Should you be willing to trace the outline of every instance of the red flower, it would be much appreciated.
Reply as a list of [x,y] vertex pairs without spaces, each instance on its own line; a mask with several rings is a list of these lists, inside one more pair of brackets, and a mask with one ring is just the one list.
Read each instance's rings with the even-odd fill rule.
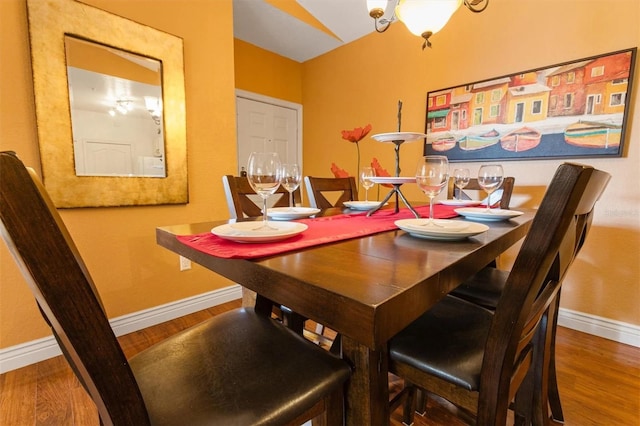
[[371,124],[367,124],[364,128],[360,127],[355,128],[351,131],[345,130],[342,131],[342,138],[351,142],[357,143],[361,140],[370,132],[372,128]]
[[[387,177],[391,176],[387,170],[383,168],[382,167],[377,158],[374,157],[371,163],[371,167],[374,168],[375,172],[375,176],[383,177]],[[393,188],[393,185],[389,184],[381,184],[381,185],[386,187]]]
[[331,172],[333,173],[334,177],[339,178],[348,177],[349,175],[347,171],[338,167],[335,163],[331,163]]

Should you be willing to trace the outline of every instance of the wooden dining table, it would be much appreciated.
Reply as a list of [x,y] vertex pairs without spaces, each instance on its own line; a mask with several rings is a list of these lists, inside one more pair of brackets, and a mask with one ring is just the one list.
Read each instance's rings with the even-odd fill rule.
[[[270,314],[270,302],[281,304],[301,315],[335,330],[341,337],[341,355],[354,369],[346,390],[346,425],[384,425],[390,422],[387,341],[429,309],[467,278],[477,272],[524,237],[534,216],[534,211],[525,210],[523,215],[505,221],[484,222],[490,229],[479,235],[460,241],[435,241],[417,238],[397,229],[255,259],[233,259],[221,258],[195,249],[179,240],[179,236],[207,233],[214,227],[229,222],[221,221],[165,226],[156,228],[156,239],[158,244],[212,271],[256,292],[258,296],[257,310]],[[343,213],[342,209],[329,209],[318,216]]]

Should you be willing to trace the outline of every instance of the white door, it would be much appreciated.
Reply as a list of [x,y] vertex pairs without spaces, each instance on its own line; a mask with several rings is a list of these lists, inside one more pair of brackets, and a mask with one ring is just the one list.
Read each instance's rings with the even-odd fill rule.
[[83,141],[84,167],[83,172],[77,172],[78,175],[99,176],[127,176],[133,174],[132,159],[132,149],[131,144],[90,141]]
[[242,167],[246,168],[247,160],[252,151],[274,151],[279,153],[282,162],[294,162],[301,164],[301,132],[299,128],[301,121],[301,106],[283,101],[263,97],[256,95],[256,99],[250,99],[245,96],[236,96],[237,119],[238,167],[237,174],[239,175]]

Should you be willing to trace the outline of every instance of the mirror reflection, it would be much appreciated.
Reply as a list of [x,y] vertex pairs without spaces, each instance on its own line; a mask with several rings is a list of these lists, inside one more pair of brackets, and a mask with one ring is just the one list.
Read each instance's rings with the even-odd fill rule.
[[162,65],[160,61],[96,43],[65,35],[65,47],[74,152],[75,171],[77,176],[117,176],[166,177],[162,104]]

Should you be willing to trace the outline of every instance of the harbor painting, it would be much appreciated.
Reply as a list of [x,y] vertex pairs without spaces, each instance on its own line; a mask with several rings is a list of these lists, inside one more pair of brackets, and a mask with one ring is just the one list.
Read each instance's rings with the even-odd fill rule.
[[427,93],[425,155],[444,154],[453,162],[466,162],[496,160],[598,157],[622,157],[630,103],[636,48],[632,48],[496,78]]

